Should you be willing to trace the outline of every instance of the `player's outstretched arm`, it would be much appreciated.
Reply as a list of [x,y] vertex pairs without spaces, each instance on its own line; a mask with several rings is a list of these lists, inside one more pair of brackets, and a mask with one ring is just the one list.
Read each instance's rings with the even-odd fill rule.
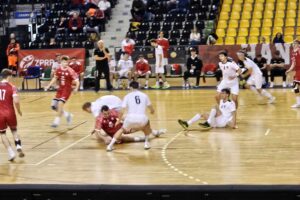
[[56,76],[55,75],[50,82],[44,89],[46,92],[57,80]]
[[20,116],[22,116],[22,112],[20,106],[20,101],[18,96],[14,96],[13,99],[14,104],[17,111]]
[[77,79],[75,80],[73,80],[73,84],[75,84],[75,87],[73,91],[76,92],[78,91],[80,84],[79,80]]

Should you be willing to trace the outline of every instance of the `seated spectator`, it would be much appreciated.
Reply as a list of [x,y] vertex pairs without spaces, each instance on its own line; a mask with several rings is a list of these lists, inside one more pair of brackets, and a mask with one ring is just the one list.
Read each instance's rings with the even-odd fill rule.
[[146,9],[146,7],[143,1],[144,0],[133,0],[132,7],[130,11],[131,11],[132,19],[131,21],[143,21]]
[[77,12],[73,12],[72,16],[69,21],[69,32],[72,33],[78,33],[82,32],[83,24],[82,20],[79,16],[79,13]]
[[197,49],[193,48],[190,50],[191,54],[190,56],[187,60],[187,65],[186,63],[187,69],[186,73],[185,71],[184,74],[184,83],[183,87],[187,89],[190,87],[189,78],[190,77],[196,77],[196,83],[195,88],[199,88],[200,77],[203,64],[201,58],[200,60],[196,52],[196,50]]
[[112,18],[111,17],[111,3],[107,0],[100,0],[100,1],[98,5],[99,9],[102,10],[107,18],[108,19]]
[[263,75],[265,79],[265,86],[269,85],[268,84],[268,73],[267,62],[266,58],[262,57],[261,53],[260,55],[259,53],[254,60],[254,61],[258,66],[263,74]]
[[216,42],[218,38],[218,37],[215,33],[211,33],[211,35],[210,33],[207,39],[207,45],[214,45]]
[[127,52],[129,55],[130,57],[134,49],[135,41],[132,39],[128,37],[130,36],[126,35],[125,39],[121,42],[121,46],[122,52]]
[[190,34],[190,43],[193,47],[195,45],[199,45],[201,41],[201,36],[197,29],[198,28],[194,28],[194,30],[193,28]]
[[65,16],[63,15],[59,17],[61,18],[60,19],[56,25],[57,29],[57,33],[65,33],[67,29],[68,25],[68,23]]
[[87,19],[86,24],[83,29],[83,31],[87,33],[88,32],[97,32],[95,33],[99,34],[99,29],[97,21],[95,17],[91,16],[90,15]]
[[71,0],[71,2],[69,6],[69,9],[72,10],[83,10],[84,8],[84,0]]
[[274,38],[273,40],[273,44],[280,43],[285,43],[283,37],[282,33],[278,32]]
[[128,89],[132,78],[132,74],[133,64],[132,60],[129,59],[129,54],[126,52],[125,51],[123,58],[124,59],[119,60],[117,68],[117,76],[118,80],[117,82],[117,86],[116,88],[118,89],[120,85],[121,79],[122,78],[128,78]]
[[148,89],[149,85],[148,87],[149,76],[151,75],[151,71],[150,66],[148,62],[144,57],[143,55],[139,55],[139,59],[136,62],[135,67],[134,78],[136,82],[139,77],[145,77],[145,79],[146,79],[144,88],[147,89]]
[[55,48],[59,48],[59,45],[56,43],[55,38],[50,38],[49,47],[49,48],[53,48],[51,49]]
[[272,88],[274,85],[274,77],[277,76],[282,76],[283,80],[282,86],[285,88],[286,86],[286,74],[285,63],[284,59],[280,56],[280,52],[279,51],[275,51],[273,58],[271,60],[270,66],[271,76],[271,80],[270,87]]

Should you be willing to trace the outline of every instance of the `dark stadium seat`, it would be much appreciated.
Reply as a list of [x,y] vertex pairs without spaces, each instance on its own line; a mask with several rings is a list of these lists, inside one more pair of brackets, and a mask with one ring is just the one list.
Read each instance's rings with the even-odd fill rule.
[[152,38],[151,39],[159,37],[158,36],[158,32],[156,31],[149,31],[148,34],[148,38]]
[[191,30],[195,27],[194,26],[193,22],[189,21],[186,21],[184,24],[184,29],[187,30]]
[[141,23],[141,25],[139,26],[139,30],[144,31],[145,31],[149,30],[150,24],[149,26],[149,22],[145,22]]
[[201,30],[205,28],[205,24],[204,21],[196,21],[195,26],[198,30]]
[[195,20],[196,19],[196,15],[194,13],[190,13],[186,15],[186,16],[187,21],[191,21],[190,22]]
[[151,30],[154,31],[159,31],[161,29],[160,24],[159,22],[153,22],[151,25]]
[[175,16],[175,21],[177,22],[181,22],[185,21],[185,14],[180,13]]
[[177,39],[175,38],[169,38],[169,44],[171,45],[175,45],[173,46],[177,45]]
[[180,33],[179,30],[172,30],[170,34],[170,37],[173,38],[179,38],[180,37]]
[[165,22],[173,22],[175,19],[175,15],[170,13],[168,14],[166,14],[165,18]]
[[187,40],[190,36],[191,31],[189,30],[183,30],[182,33],[182,38],[187,38]]
[[179,29],[183,29],[183,25],[182,22],[176,21],[175,23],[174,21],[173,29],[175,30]]
[[155,22],[159,22],[163,21],[163,14],[155,14],[154,17],[153,21]]
[[164,31],[168,31],[171,30],[172,26],[171,22],[164,22],[162,26],[162,30]]
[[179,45],[189,45],[189,40],[186,38],[181,38],[179,41]]
[[89,41],[86,41],[84,45],[84,48],[91,49],[95,48],[94,47],[94,46],[93,42]]
[[146,39],[146,32],[144,31],[138,31],[137,34],[137,40],[142,40]]

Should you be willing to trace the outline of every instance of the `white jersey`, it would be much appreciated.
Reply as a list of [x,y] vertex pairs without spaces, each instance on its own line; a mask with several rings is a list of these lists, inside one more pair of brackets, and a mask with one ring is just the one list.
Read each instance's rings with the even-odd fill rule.
[[121,47],[123,52],[125,52],[125,46],[131,45],[135,45],[135,41],[133,39],[129,39],[128,42],[125,38],[121,43]]
[[151,105],[150,99],[149,98],[146,94],[141,92],[137,90],[135,90],[126,95],[123,100],[122,107],[123,108],[127,108],[128,114],[129,115],[133,114],[136,115],[146,115],[146,113],[147,107]]
[[[219,62],[219,66],[222,71],[223,79],[227,84],[231,84],[238,83],[238,79],[236,76],[236,72],[239,70],[239,66],[234,62],[228,61],[225,63]],[[231,79],[229,78],[231,77],[235,77],[237,78]]]
[[236,106],[234,102],[229,100],[230,101],[223,102],[223,100],[220,100],[219,109],[224,117],[229,118],[227,119],[231,119],[232,117],[232,112],[236,111]]
[[96,117],[98,116],[101,110],[102,106],[106,105],[107,107],[108,105],[109,109],[121,109],[122,104],[122,100],[118,97],[113,95],[105,95],[96,100],[96,101],[91,103],[91,108],[92,114]]
[[118,66],[119,70],[131,70],[133,68],[133,64],[132,60],[125,60],[127,61],[123,60],[119,60]]
[[247,69],[252,69],[251,77],[252,76],[262,76],[262,72],[261,71],[255,62],[248,58],[245,58],[245,61],[243,61],[244,64]]
[[[156,67],[159,67],[159,62],[161,65],[161,68],[164,64],[164,61],[163,50],[162,46],[158,45],[159,46],[155,47],[155,53],[156,63]],[[160,54],[162,57],[161,63],[160,62]]]

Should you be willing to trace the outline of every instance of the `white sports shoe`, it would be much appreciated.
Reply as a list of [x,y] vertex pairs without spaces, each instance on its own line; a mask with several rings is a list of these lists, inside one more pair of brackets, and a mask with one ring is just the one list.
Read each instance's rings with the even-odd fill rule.
[[268,101],[269,104],[271,104],[275,102],[276,98],[277,97],[272,96]]
[[160,137],[160,135],[164,134],[168,131],[165,129],[161,129],[157,131],[158,132],[154,134],[154,133],[152,134],[156,137]]
[[292,108],[300,108],[300,104],[295,104],[290,107]]
[[67,124],[70,125],[72,124],[73,114],[69,113],[69,114],[66,119],[67,120]]
[[110,152],[114,150],[114,148],[108,145],[106,149],[107,152]]
[[22,147],[19,145],[16,146],[16,147],[19,157],[21,158],[25,156],[24,152],[22,151]]
[[151,147],[149,142],[145,142],[144,147],[145,150],[149,150]]
[[274,87],[274,83],[272,82],[271,82],[269,87],[272,88]]
[[283,82],[282,85],[283,88],[286,88],[287,86],[286,82]]
[[12,160],[13,162],[16,156],[15,152],[12,150],[8,150],[9,157],[8,160],[12,162]]

